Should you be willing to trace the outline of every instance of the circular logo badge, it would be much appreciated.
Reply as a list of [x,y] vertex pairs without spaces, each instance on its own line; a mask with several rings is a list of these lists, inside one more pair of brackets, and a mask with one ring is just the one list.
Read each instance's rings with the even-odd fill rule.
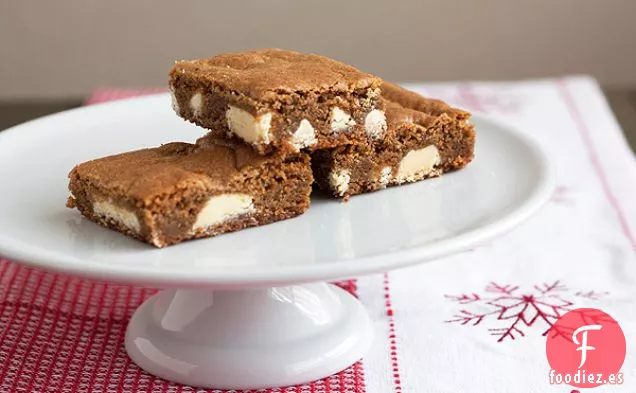
[[546,350],[547,358],[551,368],[549,377],[552,384],[567,384],[574,387],[587,388],[595,387],[607,384],[623,384],[622,377],[620,371],[626,356],[626,343],[624,334],[617,321],[601,310],[590,308],[583,308],[570,311],[557,320],[547,334]]

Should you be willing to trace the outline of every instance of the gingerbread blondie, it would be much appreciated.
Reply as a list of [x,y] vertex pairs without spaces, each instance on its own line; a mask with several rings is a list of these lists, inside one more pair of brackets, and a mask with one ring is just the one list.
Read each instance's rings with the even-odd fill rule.
[[291,218],[302,214],[309,208],[311,187],[313,181],[308,155],[302,153],[286,156],[261,156],[245,145],[204,137],[195,144],[174,142],[155,148],[144,149],[93,160],[77,165],[70,173],[68,208],[76,208],[87,218],[99,224],[155,246],[164,247],[191,239],[208,237]]
[[386,129],[386,121],[380,94],[381,79],[350,66],[323,56],[276,49],[263,49],[254,51],[222,54],[211,58],[176,62],[170,73],[170,88],[173,100],[173,108],[179,116],[204,128],[236,138],[250,144],[262,155],[275,151],[296,152],[303,150],[311,151],[380,138]]
[[386,102],[386,113],[388,128],[385,137],[370,144],[350,145],[318,151],[312,153],[312,164],[315,179],[320,188],[337,197],[348,197],[357,194],[374,191],[391,186],[414,182],[463,168],[471,162],[474,155],[475,133],[473,125],[469,121],[470,113],[452,107],[439,100],[429,99],[395,85],[384,83],[382,87],[383,96]]

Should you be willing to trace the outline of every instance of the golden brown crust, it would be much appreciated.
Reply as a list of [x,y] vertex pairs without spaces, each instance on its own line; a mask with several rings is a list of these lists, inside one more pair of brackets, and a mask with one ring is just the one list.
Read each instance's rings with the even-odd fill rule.
[[381,87],[382,97],[387,100],[398,104],[402,107],[421,112],[430,116],[438,116],[444,113],[459,120],[470,118],[470,113],[457,108],[452,107],[443,101],[436,99],[428,98],[390,82],[383,81]]
[[429,127],[436,121],[437,117],[428,113],[405,107],[398,103],[393,101],[389,101],[385,99],[385,103],[386,109],[385,113],[387,121],[387,131],[395,130],[399,124],[408,123],[418,124],[425,127]]
[[108,184],[108,188],[111,192],[142,200],[148,200],[160,193],[170,193],[175,190],[195,186],[210,189],[221,188],[241,177],[241,173],[250,168],[257,167],[268,161],[267,157],[260,156],[247,146],[236,143],[212,144],[201,147],[187,143],[173,142],[154,148],[143,149],[96,159],[77,165],[72,171],[72,176],[82,178],[94,184]]
[[323,56],[273,48],[222,54],[206,59],[177,61],[171,72],[171,76],[186,75],[205,81],[224,90],[239,92],[257,101],[276,101],[283,94],[326,90],[334,92],[341,92],[357,89],[376,88],[380,83],[380,79],[372,75],[361,71],[351,66]]

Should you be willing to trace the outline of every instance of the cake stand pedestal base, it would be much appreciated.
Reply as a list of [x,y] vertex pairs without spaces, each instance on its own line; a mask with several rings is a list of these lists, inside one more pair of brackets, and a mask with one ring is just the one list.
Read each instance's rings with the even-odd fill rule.
[[160,292],[143,303],[134,314],[127,329],[125,344],[127,352],[133,361],[148,373],[172,381],[196,387],[223,389],[252,389],[282,387],[310,382],[335,374],[361,359],[369,348],[372,340],[372,331],[369,317],[360,302],[353,295],[338,287],[324,282],[273,288],[236,290],[168,289]]

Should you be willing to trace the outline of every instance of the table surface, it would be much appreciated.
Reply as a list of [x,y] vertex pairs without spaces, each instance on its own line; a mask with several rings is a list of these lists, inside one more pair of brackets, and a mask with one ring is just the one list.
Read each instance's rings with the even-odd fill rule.
[[[0,102],[0,131],[12,126],[38,117],[57,112],[77,107],[82,105],[82,100],[66,100],[62,101],[22,102]],[[633,151],[636,152],[636,90],[620,89],[614,89],[610,90],[606,89],[604,92],[616,117],[620,124]]]

